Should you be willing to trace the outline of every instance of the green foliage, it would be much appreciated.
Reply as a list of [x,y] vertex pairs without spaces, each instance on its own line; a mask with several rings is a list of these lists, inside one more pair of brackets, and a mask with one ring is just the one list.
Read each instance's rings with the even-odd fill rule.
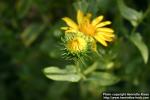
[[[129,38],[136,47],[137,45],[137,47],[140,51],[144,61],[146,64],[148,61],[148,55],[149,57],[148,49],[147,45],[142,41],[142,36],[138,33],[133,33],[137,30],[136,29],[141,22],[145,16],[140,12],[138,12],[135,10],[126,6],[123,1],[124,0],[118,0],[118,4],[121,15],[126,19],[129,20],[134,27],[132,31],[130,36],[129,37]],[[146,11],[145,14],[147,13]],[[149,9],[148,10],[149,12]]]
[[82,0],[78,2],[76,2],[75,1],[74,6],[76,10],[80,9],[81,10],[84,12],[88,12],[87,11],[89,4],[89,2],[88,4],[86,0]]
[[[103,0],[28,0],[0,0],[0,40],[0,100],[95,100],[102,99],[101,93],[105,91],[112,92],[112,91],[123,92],[150,92],[150,74],[149,76],[150,68],[149,54],[150,46],[150,27],[149,29],[150,21],[150,4],[149,0]],[[98,43],[96,53],[87,52],[88,56],[82,58],[75,62],[71,60],[67,60],[63,58],[62,44],[61,37],[65,35],[60,29],[65,23],[60,19],[63,17],[68,16],[76,20],[76,9],[80,9],[84,12],[88,12],[92,13],[94,17],[101,15],[105,16],[104,20],[108,20],[112,21],[112,25],[108,26],[114,29],[116,37],[113,43],[109,43],[109,47],[104,47]]]
[[133,33],[130,37],[131,40],[136,47],[137,45],[137,47],[140,51],[144,61],[146,64],[148,61],[148,56],[149,54],[147,45],[142,41],[142,38],[140,34],[138,33],[134,34]]
[[112,85],[118,82],[119,80],[119,78],[107,72],[94,72],[96,73],[92,73],[91,76],[86,80],[89,81],[93,82],[99,86],[107,86]]
[[139,12],[131,8],[130,8],[124,4],[123,0],[117,0],[118,2],[118,6],[121,14],[125,19],[129,20],[134,27],[136,27],[141,19],[142,19],[143,16],[142,12]]
[[77,74],[75,67],[76,66],[70,65],[69,65],[65,67],[67,68],[65,69],[60,69],[57,67],[51,67],[53,66],[44,69],[44,72],[48,78],[59,81],[63,81],[78,82],[81,78],[81,76]]
[[16,9],[19,16],[17,17],[21,18],[25,17],[25,16],[28,12],[32,5],[32,0],[21,0],[17,2],[16,5]]
[[39,24],[33,24],[29,26],[21,33],[21,37],[22,39],[24,44],[27,46],[31,45],[38,37],[44,28],[45,25],[39,25],[41,24],[37,25]]

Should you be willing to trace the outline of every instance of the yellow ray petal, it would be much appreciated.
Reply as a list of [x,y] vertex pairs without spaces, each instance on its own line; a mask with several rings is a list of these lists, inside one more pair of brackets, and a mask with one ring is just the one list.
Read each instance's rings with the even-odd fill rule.
[[91,48],[94,52],[98,52],[97,49],[97,45],[95,40],[93,40],[92,43]]
[[80,10],[78,10],[77,13],[77,21],[79,25],[82,21],[84,16],[84,15],[82,11]]
[[113,33],[115,31],[113,29],[104,27],[105,28],[97,28],[96,31],[99,32],[108,32]]
[[71,19],[67,17],[65,17],[61,19],[64,20],[68,26],[72,28],[77,30],[78,28],[77,24]]
[[103,17],[104,16],[99,16],[92,21],[92,25],[95,26],[100,22],[102,21]]
[[113,38],[106,36],[102,35],[104,34],[100,34],[97,36],[105,41],[111,42],[113,39]]
[[100,37],[98,34],[93,37],[104,46],[108,46],[107,45],[106,41],[102,38],[101,39],[101,35]]
[[116,36],[112,33],[106,32],[97,32],[97,34],[101,34],[106,36],[114,38]]
[[110,21],[104,21],[106,22],[102,22],[96,25],[96,28],[102,27],[108,25],[112,24],[111,23]]
[[88,13],[87,15],[83,17],[82,22],[82,24],[90,24],[90,19],[92,15],[93,14]]
[[105,41],[106,41],[105,37],[102,37],[104,36],[100,34],[96,35],[101,39]]
[[92,16],[92,14],[91,13],[87,13],[86,16],[89,20]]
[[108,36],[106,36],[103,34],[101,34],[101,37],[105,39],[104,40],[109,42],[113,41],[113,38]]

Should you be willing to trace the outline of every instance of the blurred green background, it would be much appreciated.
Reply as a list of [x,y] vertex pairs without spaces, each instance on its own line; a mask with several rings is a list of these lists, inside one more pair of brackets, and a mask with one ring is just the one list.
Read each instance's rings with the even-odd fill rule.
[[[142,37],[142,46],[137,46],[140,42],[132,42],[136,38],[131,38],[131,41],[127,38],[131,33],[132,30],[135,26],[130,24],[130,19],[123,16],[121,12],[126,8],[121,8],[120,3],[116,2],[119,0],[0,0],[0,100],[98,100],[101,96],[101,92],[105,91],[128,92],[150,92],[150,61],[147,59],[150,48],[150,13],[146,14],[144,19],[139,23],[138,27],[136,27],[136,31],[140,33],[140,38]],[[61,40],[62,32],[59,27],[65,25],[61,18],[67,16],[75,19],[76,11],[79,8],[85,11],[92,12],[94,16],[103,15],[105,16],[105,19],[112,21],[112,26],[115,31],[117,38],[108,48],[104,48],[103,52],[106,52],[106,61],[109,57],[113,62],[114,66],[111,70],[108,70],[108,72],[112,72],[120,78],[120,80],[118,83],[107,86],[91,85],[83,84],[81,89],[81,83],[59,82],[51,80],[46,77],[43,72],[43,68],[50,66],[58,66],[62,67],[66,65],[72,63],[63,59],[59,47]],[[150,0],[124,0],[125,4],[131,8],[137,11],[145,13],[150,7]],[[135,15],[129,11],[129,15]],[[116,55],[114,58],[110,58],[112,55]]]

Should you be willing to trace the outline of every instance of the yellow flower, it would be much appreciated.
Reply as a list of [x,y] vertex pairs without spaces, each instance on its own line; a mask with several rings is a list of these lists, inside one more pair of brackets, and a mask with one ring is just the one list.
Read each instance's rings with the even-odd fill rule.
[[82,55],[83,56],[87,54],[89,49],[90,49],[90,45],[89,40],[83,33],[79,32],[75,33],[66,34],[65,33],[64,38],[62,38],[62,41],[65,48],[64,49],[65,53],[64,51],[64,55],[71,56],[71,57],[74,56],[78,57]]
[[107,46],[107,42],[106,41],[110,42],[113,41],[113,40],[115,36],[113,33],[114,32],[113,29],[105,27],[106,25],[110,25],[111,23],[110,21],[106,21],[102,22],[103,18],[103,16],[99,16],[93,20],[92,21],[90,20],[91,16],[91,14],[89,13],[85,15],[79,10],[77,12],[77,23],[76,23],[71,19],[67,17],[62,18],[62,20],[64,20],[68,26],[69,27],[62,27],[61,29],[65,30],[65,33],[70,33],[74,32],[72,33],[80,32],[84,33],[84,35],[88,36],[93,38],[102,44],[102,45]]
[[68,50],[69,51],[72,53],[80,53],[85,51],[87,47],[87,43],[83,38],[77,37],[73,39],[68,41],[66,47]]

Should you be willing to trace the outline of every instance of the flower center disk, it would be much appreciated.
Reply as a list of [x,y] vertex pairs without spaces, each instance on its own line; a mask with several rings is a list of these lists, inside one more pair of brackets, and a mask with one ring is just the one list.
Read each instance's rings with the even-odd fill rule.
[[66,48],[72,53],[77,53],[84,52],[86,50],[87,44],[87,42],[82,38],[78,37],[76,38],[72,39],[74,40],[69,40],[67,43]]

